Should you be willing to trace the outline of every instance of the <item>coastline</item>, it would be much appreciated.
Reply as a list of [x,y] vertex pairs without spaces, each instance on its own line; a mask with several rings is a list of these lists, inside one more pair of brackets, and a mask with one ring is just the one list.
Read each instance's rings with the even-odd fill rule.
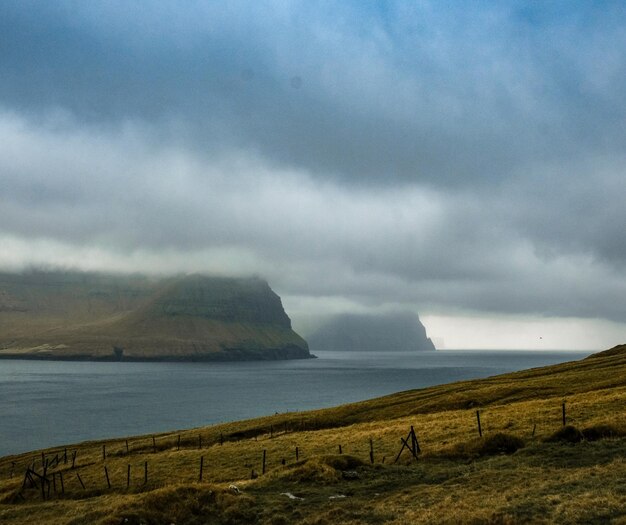
[[226,349],[220,352],[201,354],[175,355],[148,356],[134,355],[123,355],[119,357],[113,354],[100,356],[96,355],[77,354],[61,355],[42,352],[38,353],[0,353],[0,360],[54,361],[97,362],[220,362],[255,361],[271,361],[305,359],[314,359],[318,357],[303,348],[294,346],[282,348],[255,350],[245,349]]

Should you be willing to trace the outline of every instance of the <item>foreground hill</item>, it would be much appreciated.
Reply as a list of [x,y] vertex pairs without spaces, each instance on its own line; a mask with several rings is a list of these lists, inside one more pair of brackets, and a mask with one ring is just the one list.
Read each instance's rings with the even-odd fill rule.
[[307,338],[312,350],[337,350],[360,351],[413,351],[436,350],[431,340],[427,337],[425,328],[415,313],[409,312],[394,312],[383,314],[343,314],[332,317]]
[[0,274],[0,357],[51,359],[184,360],[269,359],[310,357],[307,343],[293,331],[280,299],[264,280],[207,277],[198,275],[157,279],[139,276],[119,276],[72,272],[33,272],[22,274]]
[[[286,414],[164,434],[87,443],[0,459],[0,522],[10,524],[51,523],[62,525],[112,524],[303,524],[514,523],[626,523],[626,345],[579,361],[476,380],[411,391],[325,410]],[[416,460],[400,441],[409,437],[413,426],[420,448]],[[482,437],[478,432],[477,409],[480,417]]]

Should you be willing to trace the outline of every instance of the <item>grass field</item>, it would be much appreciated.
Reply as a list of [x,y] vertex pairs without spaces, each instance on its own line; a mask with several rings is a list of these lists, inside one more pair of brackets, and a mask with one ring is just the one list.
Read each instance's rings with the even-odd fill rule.
[[[270,524],[391,523],[626,523],[626,345],[576,362],[417,390],[324,410],[286,414],[190,430],[100,442],[90,442],[0,459],[0,523],[109,524],[209,524],[246,523]],[[421,450],[417,462],[406,449],[396,464],[394,460],[413,425]],[[23,484],[27,467],[42,475],[42,456],[49,464],[46,474],[49,483]],[[477,410],[480,415],[482,438],[478,434]],[[564,402],[567,427],[562,424]]]

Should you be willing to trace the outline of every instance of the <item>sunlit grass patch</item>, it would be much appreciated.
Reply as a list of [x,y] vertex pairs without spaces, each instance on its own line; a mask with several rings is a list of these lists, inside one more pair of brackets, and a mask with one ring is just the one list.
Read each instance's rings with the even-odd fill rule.
[[[69,461],[55,462],[48,475],[54,473],[58,488],[44,500],[39,489],[22,487],[26,467],[41,472],[41,451],[0,459],[0,522],[10,524],[52,523],[61,525],[141,523],[247,523],[263,525],[293,523],[556,523],[603,523],[623,519],[626,502],[626,433],[622,422],[626,420],[626,353],[612,353],[607,356],[485,379],[423,389],[329,409],[277,415],[196,429],[98,442],[87,442],[68,447],[68,454],[77,453],[74,469]],[[417,459],[405,450],[397,456],[412,426],[421,449]],[[62,449],[42,451],[48,460],[66,451]],[[64,480],[64,494],[58,486],[60,473]],[[567,426],[562,424],[564,402]]]

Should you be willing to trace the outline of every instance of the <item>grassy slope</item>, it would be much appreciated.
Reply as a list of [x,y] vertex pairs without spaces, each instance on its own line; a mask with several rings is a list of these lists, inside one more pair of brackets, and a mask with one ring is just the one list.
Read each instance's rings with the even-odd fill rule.
[[0,273],[0,355],[18,356],[30,355],[113,357],[113,346],[123,347],[125,358],[177,358],[205,356],[236,348],[263,357],[263,352],[292,347],[300,350],[303,358],[308,355],[307,343],[294,332],[278,298],[264,281],[252,279],[235,279],[188,276],[157,279],[138,276],[117,276],[72,272],[11,274]]
[[[287,414],[155,436],[156,451],[151,436],[130,438],[128,454],[124,440],[106,442],[108,457],[103,462],[101,442],[84,443],[70,448],[77,451],[77,469],[62,464],[53,470],[64,472],[66,494],[43,503],[37,489],[22,490],[25,501],[17,497],[27,463],[40,464],[40,452],[0,459],[0,523],[116,524],[125,523],[447,523],[467,522],[482,523],[554,522],[569,523],[626,523],[626,430],[623,426],[626,414],[626,345],[608,352],[577,362],[407,392],[326,410]],[[581,429],[611,425],[618,436],[575,443],[549,442],[545,440],[561,428],[561,404],[565,399],[569,423]],[[391,463],[411,425],[415,427],[422,450],[420,462],[410,462],[406,453],[396,465]],[[497,432],[522,439],[526,445],[513,454],[492,454],[484,446]],[[268,473],[250,481],[251,470],[261,471],[262,450],[266,450]],[[475,408],[480,407],[484,438],[477,438]],[[143,486],[143,462],[149,463],[149,483]],[[200,456],[204,456],[204,481],[198,482]],[[107,466],[113,488],[106,488],[103,466]],[[356,471],[359,479],[343,479],[343,471]],[[370,438],[373,442],[375,465],[369,465]],[[131,464],[131,488],[126,489],[126,472]],[[234,482],[242,492],[237,496],[228,486]],[[87,488],[81,489],[75,473],[79,473]],[[284,494],[289,492],[304,499],[294,501]],[[198,436],[202,437],[202,450],[198,450]],[[299,448],[299,461],[295,460],[295,446]],[[179,434],[183,446],[176,450]],[[219,445],[221,433],[227,441]],[[341,443],[344,455],[337,455]]]

